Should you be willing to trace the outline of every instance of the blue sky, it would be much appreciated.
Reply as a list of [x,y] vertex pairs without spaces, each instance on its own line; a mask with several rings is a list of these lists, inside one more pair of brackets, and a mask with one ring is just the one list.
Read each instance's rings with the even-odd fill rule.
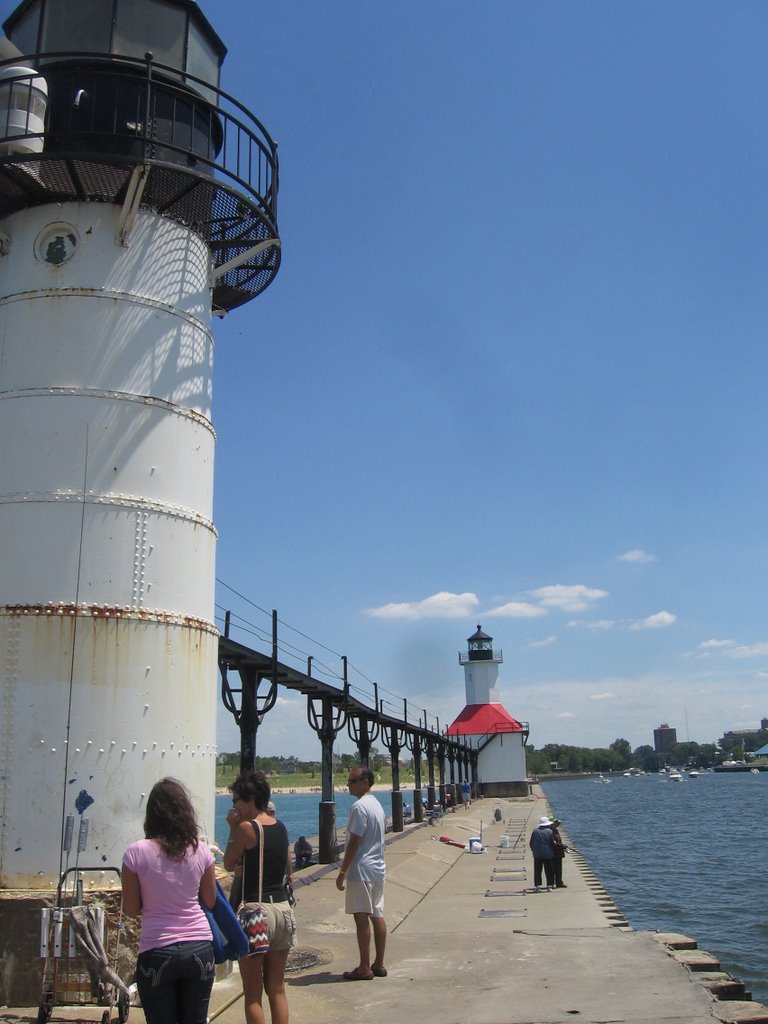
[[[767,711],[768,629],[766,625],[765,328],[767,311],[765,208],[768,7],[760,3],[481,2],[260,4],[259,18],[242,21],[243,3],[218,1],[205,7],[230,47],[224,83],[261,118],[281,145],[283,268],[271,290],[220,326],[216,376],[218,573],[225,584],[331,649],[323,652],[281,625],[281,637],[336,672],[345,653],[361,696],[375,679],[396,707],[402,697],[450,722],[464,704],[463,672],[456,656],[479,621],[503,651],[502,696],[508,711],[531,724],[531,742],[600,746],[624,736],[634,746],[652,741],[652,728],[667,721],[684,737],[710,743],[726,729],[755,727]],[[261,728],[260,752],[317,752],[301,706],[282,701]],[[269,619],[222,587],[218,601],[263,630]],[[223,726],[222,746],[236,734]]]
[[[311,653],[321,678],[331,680],[348,656],[353,690],[365,699],[374,679],[392,707],[426,708],[447,725],[464,705],[463,671],[456,657],[479,622],[503,651],[502,699],[511,714],[530,723],[530,742],[604,746],[622,736],[634,746],[652,742],[653,727],[669,721],[680,737],[711,743],[726,729],[756,727],[768,710],[766,410],[766,140],[768,9],[764,2],[544,0],[378,0],[202,0],[201,6],[229,48],[222,85],[257,115],[280,145],[282,270],[264,295],[215,324],[216,523],[219,531],[217,604],[233,612],[233,637],[262,648],[272,607],[280,614],[281,658],[300,668]],[[282,697],[260,730],[256,752],[320,757],[301,702]],[[220,710],[219,748],[237,749],[237,731]]]
[[[712,743],[725,729],[756,727],[768,710],[768,625],[766,621],[766,170],[768,6],[755,2],[537,2],[428,0],[379,3],[215,0],[201,5],[229,46],[223,84],[261,118],[280,146],[282,269],[271,289],[217,326],[215,393],[219,604],[266,632],[271,607],[280,615],[285,660],[300,666],[308,652],[337,674],[347,654],[353,687],[364,697],[375,679],[396,708],[403,698],[449,723],[464,705],[463,671],[456,656],[479,621],[503,651],[502,698],[508,711],[531,724],[530,742],[603,746],[620,737],[651,744],[653,727],[668,721],[682,738]],[[319,754],[301,705],[282,699],[260,730],[258,752]],[[236,734],[221,714],[220,746],[236,749]]]

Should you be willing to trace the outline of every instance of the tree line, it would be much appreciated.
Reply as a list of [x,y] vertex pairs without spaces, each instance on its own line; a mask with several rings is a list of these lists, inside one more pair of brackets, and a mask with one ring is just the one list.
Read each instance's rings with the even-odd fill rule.
[[738,736],[723,737],[718,744],[688,741],[675,744],[669,751],[658,754],[651,745],[641,745],[633,750],[626,739],[618,738],[606,748],[587,748],[558,744],[547,744],[539,750],[526,746],[527,770],[529,775],[541,775],[557,772],[573,773],[625,771],[632,768],[648,772],[657,772],[667,765],[694,768],[710,768],[728,759],[744,760],[745,748],[755,750],[768,743],[768,731],[762,731],[748,737]]
[[[559,744],[548,744],[538,750],[532,746],[526,746],[527,775],[542,775],[558,772],[572,773],[625,771],[631,768],[655,773],[667,765],[685,767],[710,768],[728,759],[743,760],[746,752],[755,750],[768,743],[768,731],[757,731],[747,736],[724,735],[718,743],[701,744],[690,741],[678,743],[667,752],[657,753],[651,745],[641,745],[633,750],[626,739],[618,738],[606,748],[590,748]],[[296,784],[312,784],[320,779],[321,763],[316,760],[303,760],[293,756],[255,757],[255,769],[264,771],[268,776],[283,778],[283,784],[290,785],[290,776],[297,776]],[[217,769],[217,785],[226,785],[236,776],[240,761],[239,751],[219,754]],[[390,762],[388,755],[372,746],[369,762],[372,769],[389,777]],[[334,775],[343,775],[358,763],[356,753],[334,754]],[[400,765],[405,778],[412,777],[413,761]]]

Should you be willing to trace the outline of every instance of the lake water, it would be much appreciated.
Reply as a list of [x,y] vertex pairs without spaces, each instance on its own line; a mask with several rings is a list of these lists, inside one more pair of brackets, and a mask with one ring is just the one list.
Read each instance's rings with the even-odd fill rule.
[[[612,777],[609,784],[599,784],[592,778],[544,783],[542,787],[555,815],[560,819],[572,845],[582,853],[633,928],[645,931],[672,931],[686,934],[721,961],[722,968],[744,982],[756,1000],[768,1005],[768,916],[767,897],[768,851],[764,827],[768,805],[768,775],[702,773],[701,777],[678,784],[660,776]],[[315,837],[318,831],[319,794],[278,794],[274,797],[279,818],[285,822],[292,843],[300,835]],[[216,801],[216,838],[222,849],[229,832],[225,819],[231,797],[219,796]],[[344,828],[352,799],[348,793],[336,793],[336,828]],[[391,815],[391,793],[377,793],[387,815]],[[403,799],[413,805],[413,791],[404,792]],[[566,856],[564,875],[566,883],[569,864]]]
[[[768,806],[768,775],[705,773],[681,783],[669,783],[664,776],[612,777],[609,784],[601,784],[592,778],[541,784],[554,813],[561,820],[573,846],[583,854],[630,924],[637,930],[675,931],[689,936],[720,960],[722,969],[743,981],[756,1000],[768,1005],[768,916],[766,878],[768,871],[768,846],[765,841],[765,823]],[[568,860],[566,856],[564,877],[567,884]]]
[[[285,825],[292,845],[301,834],[308,838],[317,836],[319,829],[319,814],[320,794],[278,794],[273,795],[278,817]],[[216,799],[216,818],[215,833],[217,844],[223,849],[229,834],[229,827],[226,822],[226,814],[232,805],[231,796],[218,795]],[[348,813],[354,799],[347,791],[335,793],[337,831],[343,830],[346,824]],[[386,816],[391,818],[391,792],[373,792],[384,808]],[[413,807],[413,791],[402,790],[404,803],[409,803]]]

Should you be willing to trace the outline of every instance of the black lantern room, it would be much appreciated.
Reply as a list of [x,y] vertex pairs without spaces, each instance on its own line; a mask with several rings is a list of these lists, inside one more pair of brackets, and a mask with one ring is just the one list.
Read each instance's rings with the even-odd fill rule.
[[[7,107],[11,112],[0,124],[0,215],[49,202],[82,201],[117,203],[129,211],[144,208],[180,221],[204,237],[214,258],[214,306],[225,312],[260,293],[276,275],[281,257],[276,217],[278,173],[276,146],[262,125],[239,102],[220,90],[220,72],[227,49],[193,0],[24,0],[2,25],[17,56],[0,62],[0,114]],[[32,113],[33,93],[39,110],[47,95],[45,121]],[[30,113],[23,114],[25,92]]]
[[[39,68],[51,61],[54,53],[80,63],[77,53],[111,57],[116,60],[126,57],[143,60],[148,48],[152,51],[154,60],[168,69],[175,69],[179,80],[195,83],[192,87],[202,92],[202,82],[218,90],[220,82],[220,69],[227,49],[193,0],[25,0],[5,21],[3,28],[8,37],[22,53],[35,57]],[[208,98],[215,99],[212,91]]]
[[493,639],[482,630],[480,624],[478,624],[477,630],[472,636],[468,638],[468,661],[474,661],[493,660]]

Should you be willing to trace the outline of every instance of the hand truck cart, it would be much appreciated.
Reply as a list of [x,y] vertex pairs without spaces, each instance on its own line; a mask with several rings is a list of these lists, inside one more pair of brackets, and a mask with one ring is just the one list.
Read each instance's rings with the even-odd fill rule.
[[[101,1019],[102,1024],[110,1024],[115,1006],[120,1024],[127,1020],[130,1006],[128,989],[117,973],[122,927],[122,895],[115,893],[115,900],[83,902],[83,874],[115,872],[119,880],[119,868],[102,866],[97,868],[67,868],[61,876],[57,891],[56,907],[41,910],[40,956],[43,960],[41,994],[37,1023],[44,1024],[50,1020],[55,1006],[97,1005],[105,1007]],[[73,875],[70,895],[65,894],[69,875]]]

